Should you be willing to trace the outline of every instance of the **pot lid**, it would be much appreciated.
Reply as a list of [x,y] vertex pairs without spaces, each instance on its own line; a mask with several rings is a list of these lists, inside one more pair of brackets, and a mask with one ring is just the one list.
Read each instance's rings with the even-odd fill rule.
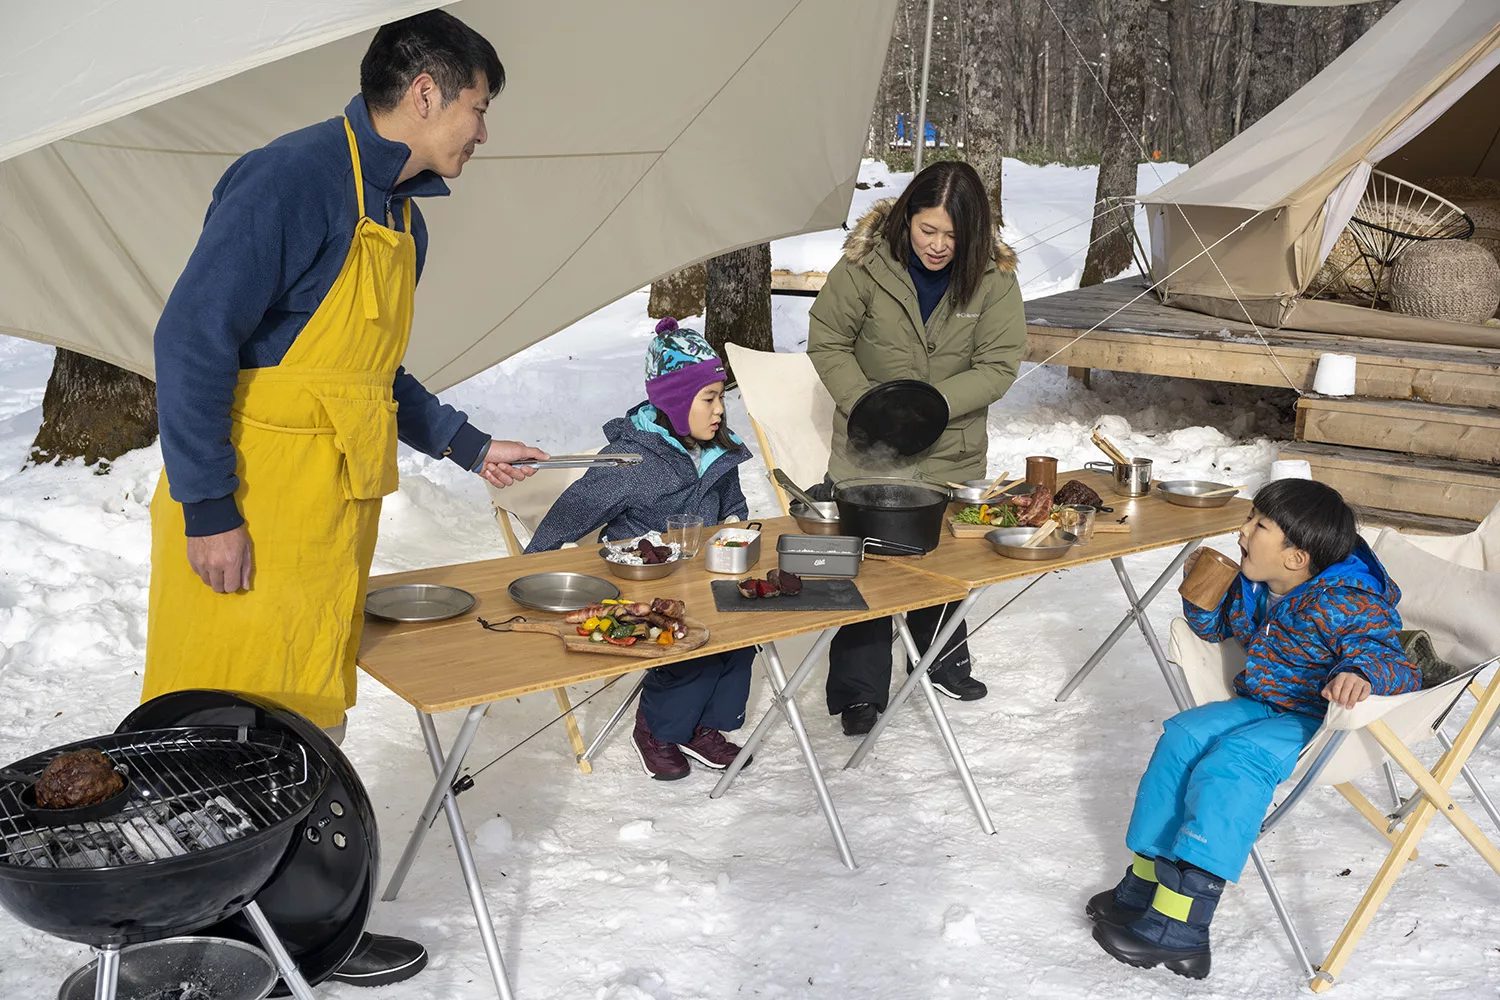
[[851,408],[848,424],[848,439],[851,447],[860,452],[889,450],[899,457],[911,457],[929,449],[936,443],[949,421],[949,408],[942,394],[930,384],[914,379],[898,379],[877,385],[866,391]]

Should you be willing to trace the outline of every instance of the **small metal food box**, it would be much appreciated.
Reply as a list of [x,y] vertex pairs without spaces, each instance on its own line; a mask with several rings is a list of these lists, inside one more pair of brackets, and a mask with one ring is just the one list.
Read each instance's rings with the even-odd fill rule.
[[737,575],[746,573],[760,560],[761,539],[760,522],[751,522],[743,528],[729,527],[721,528],[709,540],[704,550],[705,569],[710,572]]
[[785,534],[777,542],[778,566],[780,570],[801,576],[851,578],[857,577],[863,554],[864,540],[859,536]]

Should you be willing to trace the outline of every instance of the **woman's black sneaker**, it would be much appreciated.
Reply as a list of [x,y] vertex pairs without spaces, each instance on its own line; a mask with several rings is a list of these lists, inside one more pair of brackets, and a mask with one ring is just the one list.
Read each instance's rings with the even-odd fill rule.
[[845,735],[854,736],[869,734],[880,714],[874,705],[866,703],[857,703],[846,708],[841,714],[842,727]]
[[934,673],[930,679],[938,692],[950,698],[962,701],[974,701],[984,698],[987,694],[987,686],[971,676],[951,678]]

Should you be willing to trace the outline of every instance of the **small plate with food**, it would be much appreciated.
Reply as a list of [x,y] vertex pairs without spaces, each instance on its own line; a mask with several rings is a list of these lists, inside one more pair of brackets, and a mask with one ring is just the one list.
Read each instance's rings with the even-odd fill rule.
[[679,544],[665,542],[659,533],[652,532],[637,538],[611,541],[607,540],[598,552],[611,573],[619,578],[638,581],[660,579],[672,574],[684,561]]

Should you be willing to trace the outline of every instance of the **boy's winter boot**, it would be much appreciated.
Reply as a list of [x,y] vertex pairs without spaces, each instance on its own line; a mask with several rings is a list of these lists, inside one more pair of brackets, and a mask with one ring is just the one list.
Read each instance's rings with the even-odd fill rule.
[[1122,924],[1128,923],[1142,915],[1150,905],[1157,886],[1155,871],[1155,859],[1136,854],[1121,881],[1112,889],[1101,892],[1090,898],[1086,906],[1086,913],[1091,920]]
[[1180,862],[1175,863],[1159,858],[1154,869],[1159,882],[1150,907],[1139,917],[1124,926],[1099,920],[1093,927],[1093,936],[1103,949],[1119,961],[1138,968],[1150,968],[1160,964],[1179,975],[1196,979],[1208,977],[1211,963],[1209,929],[1213,913],[1224,887],[1224,880],[1205,871]]

